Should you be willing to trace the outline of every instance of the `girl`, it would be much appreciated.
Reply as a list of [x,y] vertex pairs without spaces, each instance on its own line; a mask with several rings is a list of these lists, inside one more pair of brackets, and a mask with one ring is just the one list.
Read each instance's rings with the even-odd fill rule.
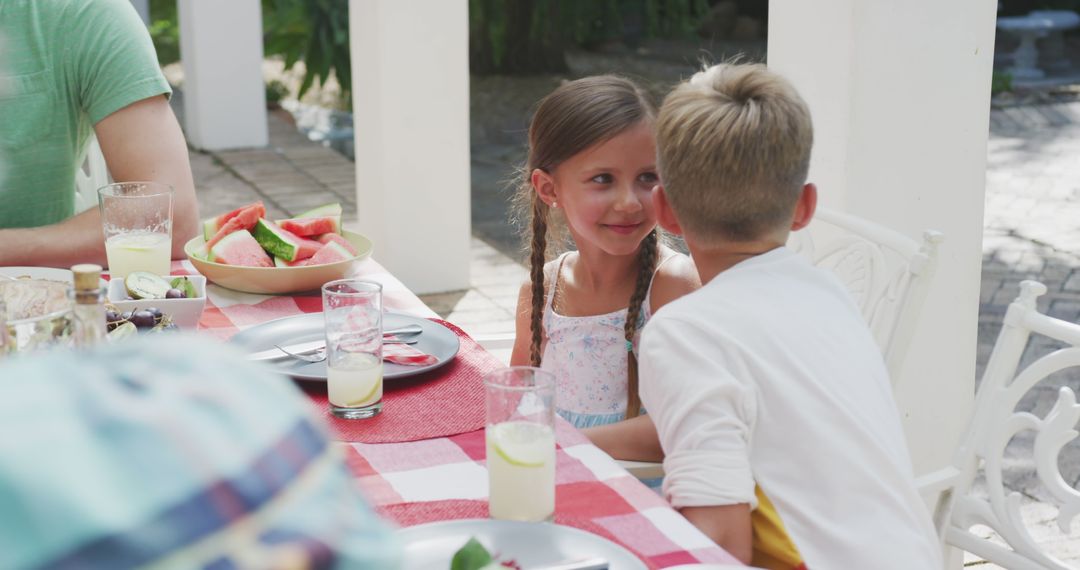
[[[516,320],[516,337],[510,364],[539,366],[556,374],[556,410],[614,458],[657,462],[663,457],[652,422],[642,416],[637,387],[637,364],[633,352],[639,330],[658,307],[701,286],[690,259],[659,244],[651,192],[659,182],[655,165],[654,121],[656,110],[646,94],[630,80],[612,76],[597,76],[566,83],[540,101],[529,128],[529,153],[515,201],[520,218],[529,217],[531,279],[521,287]],[[567,230],[577,249],[548,262],[548,242],[565,243]]]

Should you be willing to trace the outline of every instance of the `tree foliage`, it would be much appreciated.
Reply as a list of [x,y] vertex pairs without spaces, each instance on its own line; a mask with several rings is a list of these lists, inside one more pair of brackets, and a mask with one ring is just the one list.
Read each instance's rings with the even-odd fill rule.
[[693,36],[701,20],[709,11],[709,0],[469,0],[470,40],[470,65],[473,73],[481,74],[561,72],[566,70],[565,50],[572,46],[590,49],[611,42],[621,42],[633,47],[645,38],[676,38]]
[[340,0],[263,0],[264,51],[268,55],[279,55],[284,58],[286,69],[291,69],[297,62],[304,61],[305,75],[297,96],[302,96],[316,81],[321,85],[333,74],[341,87],[343,97],[348,99],[351,88],[351,66],[349,36],[348,2]]

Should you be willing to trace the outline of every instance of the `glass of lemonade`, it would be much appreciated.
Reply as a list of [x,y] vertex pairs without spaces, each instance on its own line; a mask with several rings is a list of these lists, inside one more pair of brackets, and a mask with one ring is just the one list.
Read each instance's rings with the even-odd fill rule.
[[322,288],[322,295],[326,334],[328,396],[331,414],[344,419],[362,419],[374,417],[381,412],[383,391],[382,330],[382,287],[379,283],[353,279],[343,279],[326,283]]
[[163,276],[170,275],[172,241],[173,189],[169,185],[153,182],[125,182],[110,184],[98,189],[99,205],[101,214],[107,259],[111,277],[121,278],[134,271],[144,271]]
[[485,376],[486,402],[486,452],[489,481],[489,510],[491,518],[521,521],[550,521],[554,516],[555,500],[554,375],[537,368],[519,366],[498,370]]

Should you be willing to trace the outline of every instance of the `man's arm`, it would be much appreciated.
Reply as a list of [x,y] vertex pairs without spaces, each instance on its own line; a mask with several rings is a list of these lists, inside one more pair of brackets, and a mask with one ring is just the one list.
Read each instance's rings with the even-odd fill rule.
[[[173,224],[173,258],[183,258],[183,244],[198,232],[198,213],[186,144],[181,129],[164,96],[155,96],[129,105],[99,121],[94,128],[108,167],[115,181],[155,181],[171,185],[174,189]],[[106,261],[100,215],[96,207],[63,222],[38,228],[8,229],[0,230],[0,265],[33,265],[65,267],[78,263],[94,262],[104,265]]]

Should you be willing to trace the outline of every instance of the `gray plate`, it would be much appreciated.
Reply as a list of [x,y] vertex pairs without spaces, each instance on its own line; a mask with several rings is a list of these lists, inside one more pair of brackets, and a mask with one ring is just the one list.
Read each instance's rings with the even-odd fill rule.
[[611,570],[637,570],[646,568],[645,564],[623,547],[600,536],[571,527],[548,523],[532,523],[486,519],[468,519],[424,524],[403,529],[396,532],[404,546],[403,570],[449,569],[454,554],[471,538],[475,538],[501,560],[513,560],[525,569],[597,557],[607,560]]
[[[413,324],[421,326],[423,331],[417,338],[418,342],[412,346],[439,359],[437,363],[426,366],[404,366],[391,363],[384,363],[383,379],[392,379],[420,374],[444,365],[456,356],[459,348],[459,338],[453,331],[428,319],[386,311],[383,322],[384,329],[391,329]],[[308,313],[274,320],[252,327],[233,336],[230,341],[249,353],[273,348],[274,344],[285,345],[323,339],[325,332],[324,317],[322,313]],[[285,358],[268,363],[281,372],[299,380],[325,382],[327,374],[325,362],[309,363],[289,358]]]

